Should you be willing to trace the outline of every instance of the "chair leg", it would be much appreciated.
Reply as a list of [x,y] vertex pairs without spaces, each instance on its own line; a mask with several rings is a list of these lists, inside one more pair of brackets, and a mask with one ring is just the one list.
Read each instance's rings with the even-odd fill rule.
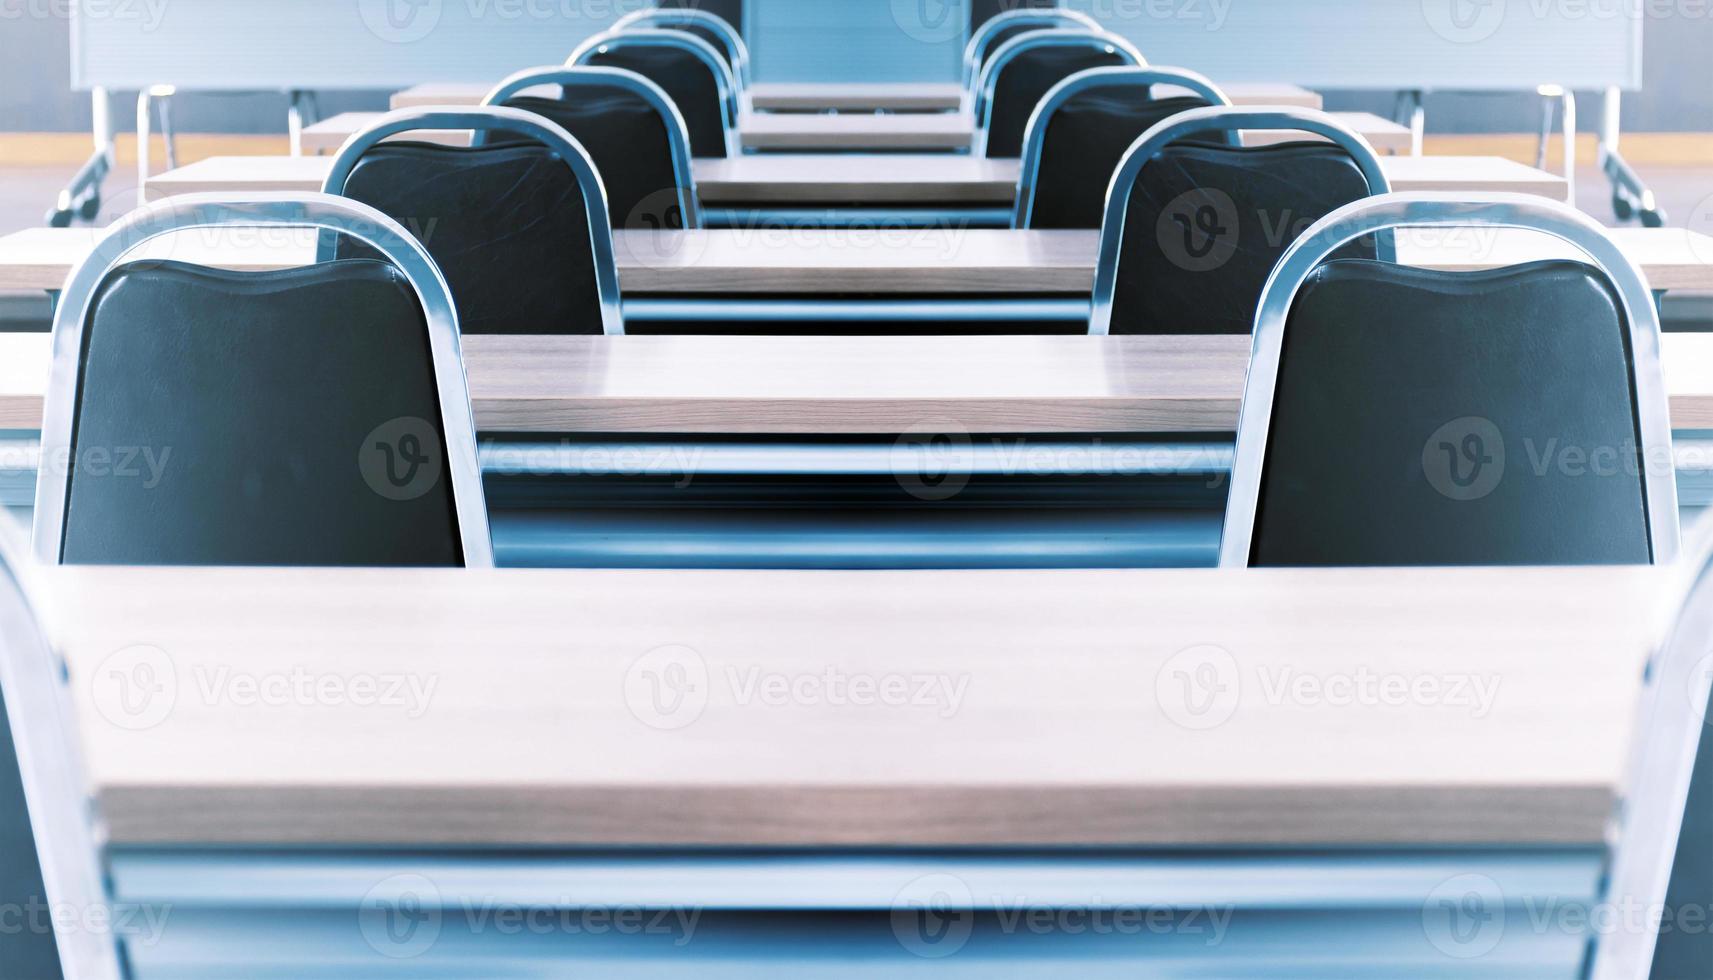
[[55,205],[45,216],[45,222],[51,227],[69,227],[75,218],[92,221],[99,213],[101,204],[101,186],[115,162],[114,140],[109,93],[104,87],[97,87],[92,90],[92,124],[94,152],[58,194]]
[[1616,86],[1605,91],[1598,160],[1611,186],[1613,211],[1618,220],[1627,220],[1638,216],[1645,227],[1662,227],[1667,218],[1651,191],[1619,152],[1621,95]]

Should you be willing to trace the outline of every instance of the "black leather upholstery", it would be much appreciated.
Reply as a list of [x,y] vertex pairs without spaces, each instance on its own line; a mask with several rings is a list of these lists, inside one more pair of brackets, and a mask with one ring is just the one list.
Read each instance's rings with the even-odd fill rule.
[[1267,566],[1372,566],[1648,563],[1651,558],[1627,325],[1608,279],[1579,262],[1549,261],[1478,273],[1443,273],[1366,260],[1338,260],[1323,265],[1304,284],[1288,316],[1251,551],[1251,564]]
[[[51,907],[44,883],[28,807],[24,797],[20,765],[7,711],[4,694],[0,691],[0,906],[11,911],[13,928],[0,929],[0,963],[5,964],[5,976],[31,980],[62,980],[63,976],[54,933],[49,929],[22,927],[34,924],[25,919],[31,909],[46,909]],[[40,655],[38,650],[29,650],[27,655]]]
[[656,5],[663,9],[685,9],[698,10],[719,16],[742,35],[743,27],[743,0],[661,0]]
[[1048,121],[1039,170],[1034,185],[1034,203],[1028,227],[1043,229],[1099,229],[1102,225],[1108,187],[1124,155],[1137,138],[1158,123],[1181,111],[1208,106],[1207,100],[1193,96],[1153,99],[1146,88],[1132,86],[1097,88],[1078,93],[1057,109]]
[[[606,193],[612,227],[642,229],[683,228],[683,214],[677,202],[678,185],[665,121],[654,107],[632,91],[601,86],[577,87],[574,96],[557,99],[517,95],[503,104],[541,115],[563,128],[585,148],[600,174]],[[524,138],[518,134],[493,133],[495,142]]]
[[[349,260],[271,273],[237,273],[172,262],[131,263],[113,270],[95,295],[86,324],[62,548],[62,561],[75,564],[244,565],[460,565],[463,559],[446,460],[444,432],[424,317],[415,291],[394,267],[377,261]],[[377,461],[391,463],[410,499],[393,499],[374,488]],[[419,436],[382,447],[367,445],[390,422]]]
[[[1670,910],[1713,909],[1713,722],[1700,725],[1700,741],[1692,777],[1691,786],[1667,892],[1665,908]],[[1707,977],[1713,969],[1713,932],[1706,928],[1687,928],[1689,920],[1683,920],[1684,928],[1674,928],[1660,935],[1650,974],[1651,978]]]
[[676,105],[686,124],[693,157],[723,158],[727,155],[724,118],[718,83],[713,71],[692,51],[660,45],[627,44],[596,53],[587,59],[588,64],[628,69],[649,78],[662,88]]
[[1095,46],[1036,46],[1013,57],[1000,72],[994,88],[988,132],[986,155],[990,158],[1014,158],[1020,156],[1027,125],[1038,103],[1054,85],[1071,75],[1087,69],[1129,64],[1123,56],[1115,52],[1109,53]]
[[[1366,176],[1345,150],[1324,141],[1241,148],[1188,140],[1173,144],[1140,171],[1129,201],[1120,252],[1111,333],[1199,334],[1238,334],[1251,332],[1260,294],[1277,260],[1310,224],[1343,205],[1370,195]],[[1339,253],[1340,257],[1370,258],[1376,255],[1371,241],[1359,241]]]
[[[504,143],[475,148],[388,141],[367,150],[348,178],[343,196],[371,205],[402,223],[420,239],[444,274],[457,304],[461,331],[470,334],[597,334],[603,332],[585,203],[574,173],[558,155],[536,143]],[[341,257],[373,255],[358,242],[341,238],[337,251]]]

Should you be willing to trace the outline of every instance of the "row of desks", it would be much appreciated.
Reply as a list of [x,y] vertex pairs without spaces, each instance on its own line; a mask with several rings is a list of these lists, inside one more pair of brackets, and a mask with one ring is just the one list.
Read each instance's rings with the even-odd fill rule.
[[[965,114],[838,115],[774,113],[745,113],[738,122],[739,144],[744,150],[873,152],[878,151],[959,152],[973,149],[975,123]],[[344,112],[304,128],[301,145],[306,153],[332,153],[352,136],[372,125],[382,114],[369,112]],[[1379,153],[1404,153],[1411,148],[1411,132],[1405,127],[1367,112],[1343,112],[1333,114],[1341,123],[1366,139]],[[467,145],[469,135],[455,131],[429,130],[409,134],[402,138],[453,145]],[[1307,137],[1284,130],[1257,130],[1244,132],[1246,145],[1263,145]]]
[[[117,844],[480,846],[1240,846],[1598,845],[1621,774],[1644,657],[1657,638],[1666,572],[1653,569],[798,573],[54,569],[40,571],[46,625],[67,657],[100,806]],[[412,679],[418,702],[356,704],[330,697],[246,702],[208,679],[284,677]],[[139,720],[103,674],[149,664],[165,698]],[[749,687],[754,679],[834,676],[893,684],[865,701],[799,680],[784,699]],[[1192,706],[1181,677],[1211,669],[1224,687],[1213,708]],[[683,680],[678,701],[650,695],[663,678]]]
[[[1012,207],[1016,198],[1020,162],[941,154],[861,155],[780,154],[693,160],[693,173],[699,198],[707,205],[982,206]],[[1499,157],[1395,156],[1380,159],[1393,191],[1497,192],[1528,193],[1564,200],[1568,184],[1560,176]],[[147,187],[151,194],[206,192],[240,193],[272,190],[313,191],[321,188],[332,166],[330,157],[212,157],[150,178]]]

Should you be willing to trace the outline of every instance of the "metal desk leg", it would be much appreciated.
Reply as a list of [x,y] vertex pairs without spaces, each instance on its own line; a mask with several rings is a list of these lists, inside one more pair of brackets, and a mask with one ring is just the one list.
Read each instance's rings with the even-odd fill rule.
[[1424,93],[1420,90],[1408,90],[1399,92],[1395,113],[1398,122],[1408,126],[1411,132],[1411,156],[1422,156],[1425,131],[1425,118]]
[[289,101],[288,112],[288,130],[290,145],[290,154],[295,157],[302,155],[302,133],[304,126],[316,123],[319,113],[314,92],[292,90],[288,94]]
[[1612,205],[1614,213],[1619,220],[1628,220],[1633,217],[1639,217],[1643,225],[1649,227],[1662,227],[1666,219],[1653,194],[1619,152],[1621,95],[1617,87],[1610,87],[1604,92],[1604,107],[1599,146],[1599,163],[1612,187]]
[[1543,84],[1536,89],[1544,100],[1541,135],[1537,150],[1536,167],[1543,170],[1547,169],[1548,143],[1553,126],[1555,102],[1562,106],[1563,167],[1567,188],[1567,204],[1576,205],[1575,179],[1576,155],[1575,143],[1577,123],[1575,94],[1564,87],[1554,84]]
[[69,227],[75,216],[90,221],[99,214],[101,203],[101,185],[115,162],[114,136],[110,112],[111,108],[107,89],[95,86],[91,91],[92,107],[94,152],[58,196],[54,208],[47,213],[45,220],[51,227]]
[[140,91],[137,99],[138,183],[139,195],[145,190],[150,171],[152,113],[154,102],[159,99],[162,131],[168,169],[176,168],[177,163],[175,137],[171,124],[170,101],[177,90],[172,85],[154,85]]

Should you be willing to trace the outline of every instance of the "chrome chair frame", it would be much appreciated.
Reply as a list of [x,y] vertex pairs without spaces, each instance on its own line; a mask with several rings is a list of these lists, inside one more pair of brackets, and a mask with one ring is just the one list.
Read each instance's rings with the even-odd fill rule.
[[[1173,143],[1189,135],[1223,129],[1233,147],[1240,144],[1240,129],[1290,129],[1324,137],[1349,153],[1363,173],[1373,195],[1390,194],[1390,186],[1379,159],[1366,139],[1323,111],[1288,106],[1256,108],[1223,105],[1187,110],[1160,122],[1139,137],[1123,157],[1108,189],[1098,255],[1091,311],[1090,334],[1109,335],[1124,233],[1130,200],[1143,168]],[[1378,257],[1385,262],[1394,260],[1389,236],[1382,236]]]
[[[1556,237],[1583,252],[1614,286],[1628,324],[1638,425],[1643,459],[1670,458],[1671,424],[1661,368],[1660,329],[1656,307],[1644,273],[1591,218],[1563,204],[1526,194],[1471,195],[1439,192],[1391,193],[1350,203],[1319,220],[1296,241],[1273,270],[1258,306],[1251,357],[1238,425],[1229,496],[1220,549],[1220,567],[1248,567],[1286,322],[1299,290],[1310,275],[1336,251],[1361,236],[1407,227],[1480,227],[1536,231]],[[1679,522],[1675,481],[1670,477],[1644,472],[1650,544],[1654,564],[1669,563],[1678,552]]]
[[[592,255],[604,335],[622,335],[624,331],[614,242],[605,190],[597,170],[583,147],[561,127],[532,112],[499,106],[483,106],[454,109],[415,107],[391,111],[377,118],[370,126],[348,138],[333,159],[322,193],[343,196],[346,182],[365,152],[386,139],[407,132],[434,129],[471,130],[473,147],[482,145],[487,133],[497,129],[526,134],[559,155],[570,168],[580,188],[587,212]],[[323,261],[331,259],[331,244],[323,242],[318,258]]]
[[1218,106],[1230,106],[1230,101],[1210,79],[1198,73],[1184,69],[1112,66],[1085,70],[1064,79],[1048,92],[1037,106],[1026,128],[1016,204],[1012,225],[1014,229],[1026,229],[1032,216],[1036,184],[1044,151],[1048,124],[1053,113],[1078,94],[1093,88],[1146,88],[1159,84],[1189,89]]
[[655,28],[664,25],[699,26],[719,36],[726,51],[734,73],[738,91],[747,90],[751,82],[751,56],[746,43],[735,26],[725,19],[710,12],[687,8],[655,8],[634,11],[616,20],[608,30],[616,32]]
[[[521,70],[501,81],[483,100],[481,106],[502,108],[505,100],[527,89],[542,85],[556,85],[566,89],[602,86],[619,87],[635,93],[647,101],[661,114],[668,136],[685,230],[698,230],[704,225],[696,188],[687,127],[679,110],[667,94],[653,81],[635,72],[623,69],[586,65],[571,67],[549,66]],[[486,135],[478,132],[473,145],[481,145]]]
[[[1671,631],[1648,659],[1626,778],[1607,830],[1608,857],[1600,903],[1637,902],[1645,909],[1668,909],[1669,889],[1704,726],[1713,723],[1706,679],[1693,676],[1707,658],[1706,638],[1713,632],[1713,521],[1703,517],[1691,530],[1676,569],[1674,594],[1676,614]],[[1590,948],[1586,974],[1589,980],[1632,980],[1649,977],[1658,942],[1658,928],[1616,928],[1594,937]]]
[[1146,67],[1147,63],[1135,46],[1120,36],[1102,31],[1052,29],[1032,32],[1010,39],[997,50],[984,69],[973,106],[973,114],[977,124],[975,155],[985,157],[993,106],[993,98],[998,81],[1005,68],[1020,55],[1033,49],[1047,47],[1085,47],[1093,49],[1106,48],[1129,59],[1132,67]]
[[[74,908],[87,913],[110,908],[104,855],[106,832],[97,809],[91,806],[76,735],[75,712],[61,663],[36,620],[27,590],[30,560],[9,532],[0,536],[0,679],[45,894],[41,897],[55,907]],[[121,980],[129,976],[116,934],[100,928],[54,929],[54,936],[64,980]]]
[[1033,25],[1042,29],[1068,28],[1100,31],[1105,28],[1091,15],[1061,7],[1020,9],[1003,12],[994,16],[973,31],[964,51],[962,85],[966,91],[971,90],[980,76],[982,65],[980,56],[993,36],[1010,27]]
[[[424,314],[446,442],[447,465],[466,568],[493,567],[493,551],[478,462],[476,432],[462,359],[456,310],[446,281],[424,247],[402,226],[375,208],[328,193],[270,193],[233,197],[222,194],[189,194],[145,206],[114,223],[67,277],[53,323],[52,359],[41,433],[43,459],[69,458],[79,394],[85,328],[90,304],[105,278],[131,252],[153,239],[190,229],[213,227],[303,227],[350,235],[376,250],[402,273],[416,294]],[[70,467],[47,466],[39,473],[35,501],[34,550],[41,563],[60,564]]]
[[666,46],[691,51],[714,75],[722,111],[722,120],[728,156],[737,156],[742,152],[737,129],[741,113],[738,84],[730,68],[711,45],[701,38],[679,31],[652,29],[633,29],[624,31],[608,31],[592,36],[576,48],[566,62],[567,67],[603,67],[588,65],[589,59],[604,50],[628,46]]

